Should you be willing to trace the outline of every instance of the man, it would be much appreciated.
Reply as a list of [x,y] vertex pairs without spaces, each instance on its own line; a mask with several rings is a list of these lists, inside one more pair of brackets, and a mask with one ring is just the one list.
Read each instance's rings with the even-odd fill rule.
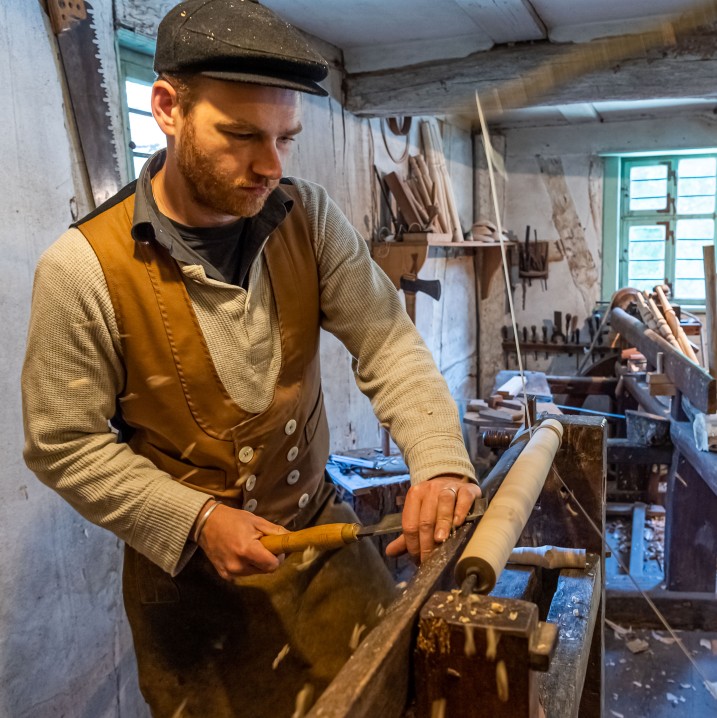
[[[391,555],[406,551],[420,561],[462,521],[479,493],[447,388],[387,279],[371,261],[362,239],[320,187],[300,180],[282,181],[282,163],[301,128],[298,93],[326,94],[318,83],[328,75],[325,62],[297,32],[264,7],[249,0],[189,0],[170,10],[158,30],[151,112],[167,137],[167,149],[150,160],[138,179],[63,235],[43,256],[37,270],[23,383],[27,465],[86,517],[125,540],[124,597],[138,659],[141,688],[155,716],[278,716],[292,713],[295,694],[308,683],[321,691],[338,671],[364,627],[371,626],[392,594],[391,581],[369,542],[317,557],[289,556],[283,563],[260,544],[260,537],[319,523],[354,520],[322,475],[328,452],[328,432],[320,384],[318,344],[320,326],[340,337],[355,359],[356,380],[404,453],[414,484],[404,505],[403,534],[388,547]],[[111,418],[120,431],[120,442],[107,425]]]

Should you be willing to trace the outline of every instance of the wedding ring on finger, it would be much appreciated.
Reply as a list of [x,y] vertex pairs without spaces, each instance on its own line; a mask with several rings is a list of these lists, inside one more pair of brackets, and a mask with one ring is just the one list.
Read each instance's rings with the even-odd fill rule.
[[453,493],[455,501],[456,499],[457,501],[457,491],[455,488],[451,487],[445,487],[440,491],[449,491]]

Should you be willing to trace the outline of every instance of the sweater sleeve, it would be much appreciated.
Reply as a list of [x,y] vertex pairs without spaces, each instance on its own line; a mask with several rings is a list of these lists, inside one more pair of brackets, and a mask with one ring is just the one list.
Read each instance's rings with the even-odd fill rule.
[[207,500],[207,495],[184,486],[124,444],[118,444],[108,422],[115,412],[115,401],[124,384],[124,372],[119,350],[119,336],[101,265],[79,230],[69,230],[43,254],[36,270],[26,354],[22,375],[23,415],[26,440],[24,454],[27,465],[42,482],[56,491],[88,520],[106,528],[174,576],[181,570],[197,547],[187,539],[198,512]]
[[413,484],[445,473],[465,475],[475,481],[475,473],[464,445],[457,408],[429,350],[403,308],[394,285],[371,258],[365,242],[321,186],[293,179],[299,189],[312,225],[320,275],[322,326],[339,338],[352,355],[355,378],[359,389],[368,396],[378,419],[389,426],[392,437],[401,450],[411,473]]

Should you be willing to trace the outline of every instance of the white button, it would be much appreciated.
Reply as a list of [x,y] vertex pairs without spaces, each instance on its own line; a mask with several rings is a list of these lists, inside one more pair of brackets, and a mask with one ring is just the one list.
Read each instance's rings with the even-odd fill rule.
[[309,500],[310,499],[309,494],[305,493],[300,497],[298,504],[299,508],[303,508],[308,504]]
[[288,474],[287,478],[287,482],[290,486],[291,485],[295,484],[298,480],[300,476],[300,472],[297,470],[293,470]]
[[245,486],[246,490],[249,491],[253,490],[254,487],[256,483],[256,476],[253,474],[247,478]]
[[257,507],[257,502],[255,499],[251,499],[245,503],[244,510],[245,510],[249,512],[254,512]]
[[287,460],[290,462],[295,460],[298,455],[299,452],[298,447],[295,446],[291,448],[287,454]]
[[287,422],[287,423],[284,430],[286,435],[292,435],[296,430],[297,426],[297,422],[293,419],[292,419]]
[[250,446],[245,446],[240,449],[239,454],[239,460],[243,463],[247,463],[251,461],[254,455],[254,451]]

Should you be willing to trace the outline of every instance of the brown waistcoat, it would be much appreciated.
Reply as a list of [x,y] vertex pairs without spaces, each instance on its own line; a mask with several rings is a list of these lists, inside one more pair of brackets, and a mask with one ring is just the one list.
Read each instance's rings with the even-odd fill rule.
[[258,415],[245,412],[231,400],[216,371],[178,265],[160,245],[137,243],[131,236],[134,195],[77,225],[96,253],[104,273],[120,333],[126,383],[119,399],[123,420],[135,430],[129,442],[132,449],[186,485],[294,529],[303,526],[302,515],[321,485],[328,452],[328,431],[320,380],[319,351],[320,304],[317,266],[306,213],[294,187],[281,186],[295,201],[288,218],[269,236],[264,251],[276,306],[282,346],[282,362],[274,396],[268,408]]

